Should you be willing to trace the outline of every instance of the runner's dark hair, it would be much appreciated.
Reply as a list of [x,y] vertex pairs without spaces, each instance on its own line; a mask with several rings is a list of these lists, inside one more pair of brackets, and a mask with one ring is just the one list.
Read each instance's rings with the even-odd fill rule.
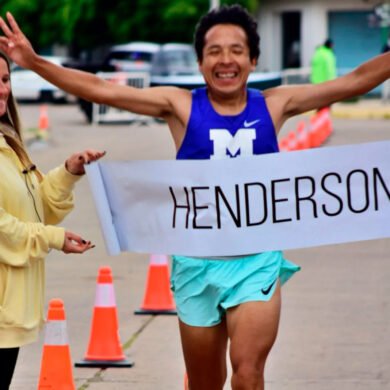
[[216,25],[223,24],[232,24],[241,27],[245,32],[247,36],[247,39],[250,52],[250,59],[253,60],[253,59],[257,60],[260,54],[260,37],[257,31],[257,23],[253,17],[249,14],[247,10],[238,4],[232,5],[223,5],[222,7],[214,9],[209,12],[202,17],[196,27],[194,37],[194,44],[197,57],[200,63],[203,59],[203,50],[205,43],[205,36],[209,29]]

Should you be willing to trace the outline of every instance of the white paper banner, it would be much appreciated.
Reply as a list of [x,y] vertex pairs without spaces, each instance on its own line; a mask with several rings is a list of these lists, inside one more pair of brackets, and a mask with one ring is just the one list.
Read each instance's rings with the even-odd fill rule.
[[173,254],[195,256],[229,256],[273,250],[280,250],[390,237],[390,141],[374,143],[316,149],[243,158],[217,160],[97,162],[87,166],[87,173],[90,180],[109,254],[117,254],[121,251]]

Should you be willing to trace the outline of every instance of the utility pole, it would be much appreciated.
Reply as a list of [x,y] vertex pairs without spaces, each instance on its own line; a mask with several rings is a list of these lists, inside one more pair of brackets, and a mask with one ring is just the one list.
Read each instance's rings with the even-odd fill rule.
[[210,0],[210,10],[216,8],[218,8],[220,5],[220,1],[218,0]]

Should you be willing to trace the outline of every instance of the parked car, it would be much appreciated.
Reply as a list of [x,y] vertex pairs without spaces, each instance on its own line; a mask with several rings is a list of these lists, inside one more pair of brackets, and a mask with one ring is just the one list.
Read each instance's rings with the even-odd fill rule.
[[[67,101],[70,97],[68,94],[39,76],[37,73],[23,68],[12,63],[11,82],[13,95],[17,100],[24,101],[37,101],[52,102]],[[42,56],[46,59],[58,65],[62,65],[68,61],[68,58],[59,56]]]
[[112,46],[103,64],[102,69],[111,69],[115,71],[128,72],[150,72],[155,55],[159,52],[161,47],[159,44],[150,42],[133,42],[125,44]]
[[192,45],[180,43],[168,43],[162,45],[160,49],[153,57],[151,68],[151,77],[177,75],[190,75],[199,74],[198,65],[196,55]]

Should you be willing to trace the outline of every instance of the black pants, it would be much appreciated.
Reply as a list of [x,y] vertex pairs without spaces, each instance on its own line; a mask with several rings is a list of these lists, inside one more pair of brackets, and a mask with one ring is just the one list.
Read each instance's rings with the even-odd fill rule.
[[16,364],[17,359],[19,351],[19,348],[0,348],[0,390],[8,390],[10,385]]

